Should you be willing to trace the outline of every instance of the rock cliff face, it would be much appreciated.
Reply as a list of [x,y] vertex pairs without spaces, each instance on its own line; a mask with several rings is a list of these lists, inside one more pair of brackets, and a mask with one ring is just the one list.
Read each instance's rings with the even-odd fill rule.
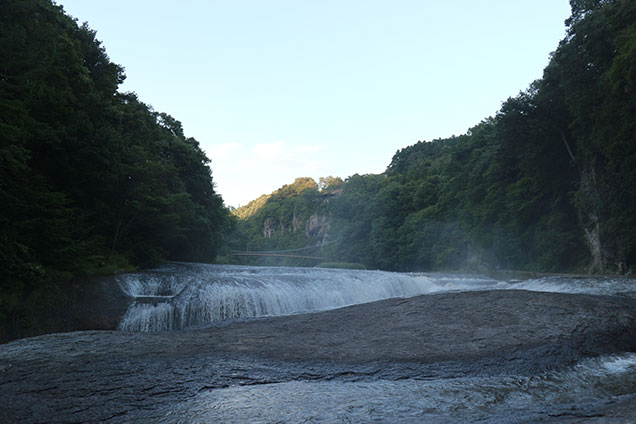
[[584,233],[592,260],[588,267],[588,272],[603,272],[607,266],[607,254],[601,241],[600,200],[597,186],[598,186],[595,169],[593,163],[588,163],[583,169],[581,173],[581,190],[580,201],[585,204],[581,218]]
[[292,222],[292,231],[298,231],[301,227],[302,229],[303,221],[301,217],[298,212],[298,208],[294,207]]
[[[331,186],[322,180],[321,188],[310,178],[299,178],[292,185],[287,185],[265,197],[263,196],[245,207],[235,211],[235,216],[239,218],[236,223],[236,239],[232,242],[232,250],[240,251],[279,252],[276,256],[259,255],[261,257],[233,257],[229,260],[233,263],[256,265],[315,266],[315,261],[330,257],[322,247],[332,244],[334,237],[330,236],[337,215],[332,214],[334,207],[334,199],[342,195],[341,180],[330,178]],[[283,251],[300,252],[281,256]]]
[[263,223],[263,237],[270,239],[274,234],[275,232],[275,225],[272,219],[273,218],[266,218]]
[[289,232],[296,232],[304,228],[304,234],[308,240],[317,241],[319,245],[327,238],[331,227],[331,214],[323,214],[313,213],[304,221],[298,216],[294,214],[292,221],[288,227],[282,219],[277,223],[273,218],[266,218],[263,222],[263,228],[262,232],[264,238],[270,239],[276,235],[283,235]]
[[305,227],[305,233],[307,238],[319,241],[320,245],[324,242],[328,235],[331,228],[331,215],[326,215],[312,214],[307,221]]
[[584,238],[587,243],[590,259],[587,269],[588,273],[612,273],[627,274],[633,272],[629,265],[632,261],[629,256],[633,238],[628,228],[620,227],[620,231],[616,231],[616,219],[611,216],[617,213],[608,206],[607,194],[603,192],[603,185],[599,183],[599,176],[596,170],[598,166],[593,159],[589,159],[582,167],[580,181],[580,189],[576,199],[580,204],[579,217],[583,232]]

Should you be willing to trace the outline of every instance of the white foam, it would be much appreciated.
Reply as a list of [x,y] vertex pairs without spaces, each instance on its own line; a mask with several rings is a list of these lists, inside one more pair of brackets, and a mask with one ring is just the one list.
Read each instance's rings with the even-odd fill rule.
[[[330,309],[391,298],[406,297],[451,290],[469,290],[498,287],[499,282],[482,277],[451,277],[436,278],[421,274],[410,274],[373,271],[317,269],[305,268],[269,268],[221,266],[197,264],[187,265],[183,264],[140,274],[122,276],[121,283],[124,292],[137,299],[129,308],[118,328],[129,331],[157,331],[177,329],[230,319],[283,315]],[[166,297],[154,303],[147,301],[149,297]]]

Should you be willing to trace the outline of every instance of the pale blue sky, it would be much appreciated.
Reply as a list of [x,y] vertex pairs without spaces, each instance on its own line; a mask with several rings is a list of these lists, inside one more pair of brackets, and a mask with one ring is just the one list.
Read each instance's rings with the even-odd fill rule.
[[525,89],[533,80],[540,78],[551,53],[565,34],[564,20],[569,16],[568,0],[385,0],[353,1],[232,0],[225,1],[105,0],[59,0],[69,14],[95,29],[112,61],[125,66],[127,78],[120,91],[135,91],[141,100],[181,121],[187,136],[195,137],[211,159],[215,186],[229,206],[242,205],[299,177],[341,176],[383,172],[397,150],[420,141],[461,134],[487,116],[494,115],[503,101]]

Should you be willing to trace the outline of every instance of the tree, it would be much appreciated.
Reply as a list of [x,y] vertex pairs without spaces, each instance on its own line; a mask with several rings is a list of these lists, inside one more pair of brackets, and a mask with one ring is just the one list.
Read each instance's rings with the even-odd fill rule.
[[195,139],[185,137],[181,123],[167,114],[157,113],[131,93],[120,94],[117,90],[124,77],[123,68],[110,61],[103,47],[87,24],[80,26],[50,0],[5,0],[0,17],[0,128],[3,139],[0,145],[0,203],[4,206],[0,210],[0,307],[15,317],[32,292],[75,277],[111,272],[122,267],[154,265],[168,259],[212,261],[231,221],[220,197],[215,193],[209,162]]

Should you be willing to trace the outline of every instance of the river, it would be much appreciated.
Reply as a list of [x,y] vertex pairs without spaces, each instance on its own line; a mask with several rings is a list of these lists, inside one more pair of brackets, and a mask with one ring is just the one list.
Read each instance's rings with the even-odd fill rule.
[[251,267],[172,263],[153,270],[119,276],[116,284],[131,300],[115,331],[91,331],[46,335],[0,345],[0,419],[4,422],[253,422],[633,422],[636,391],[636,322],[635,279],[624,278],[547,277],[525,281],[501,280],[470,274],[435,274],[299,268]]
[[119,330],[148,332],[179,329],[232,319],[295,314],[326,310],[384,299],[453,291],[488,290],[525,290],[564,293],[580,293],[609,295],[636,290],[635,280],[620,278],[584,278],[550,277],[521,281],[501,281],[479,275],[438,273],[434,274],[304,268],[227,266],[175,263],[150,271],[122,276],[120,283],[123,291],[134,300],[119,325]]

